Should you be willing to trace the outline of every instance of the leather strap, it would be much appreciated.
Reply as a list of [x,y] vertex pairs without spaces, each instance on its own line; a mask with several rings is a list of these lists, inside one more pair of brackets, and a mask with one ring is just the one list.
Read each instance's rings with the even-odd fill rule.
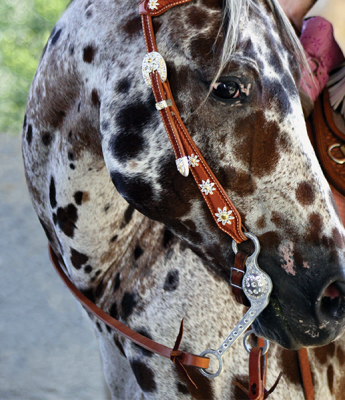
[[[194,178],[215,221],[220,229],[229,235],[238,243],[248,240],[241,229],[245,230],[242,224],[240,215],[223,188],[211,170],[198,149],[180,117],[179,113],[173,98],[168,80],[162,81],[160,76],[157,70],[150,72],[151,85],[157,105],[165,104],[163,108],[159,108],[160,115],[171,143],[177,162],[188,158],[189,166]],[[157,46],[152,21],[152,16],[160,15],[171,7],[190,1],[188,0],[175,1],[173,0],[143,0],[139,6],[139,12],[142,18],[142,23],[146,46],[148,53],[157,52]]]
[[239,250],[235,256],[234,266],[231,270],[231,278],[230,280],[232,291],[234,295],[237,302],[250,308],[250,303],[248,299],[244,293],[242,289],[242,284],[243,278],[245,271],[245,263],[248,256],[245,252]]
[[178,350],[178,348],[182,338],[183,324],[182,324],[178,338],[173,349],[169,348],[143,336],[129,328],[108,314],[92,302],[78,290],[76,286],[72,283],[62,268],[61,268],[59,260],[49,243],[49,253],[50,259],[55,269],[65,284],[76,298],[84,307],[107,325],[118,333],[147,350],[169,359],[180,364],[207,369],[209,365],[209,358],[202,357]]
[[307,350],[306,348],[301,348],[303,349],[298,350],[298,355],[301,374],[305,398],[307,400],[315,400],[315,396],[314,392],[312,379],[310,367]]
[[344,154],[345,150],[345,136],[338,128],[335,124],[332,117],[332,109],[329,100],[329,93],[327,87],[316,101],[314,105],[314,110],[311,116],[312,125],[311,134],[313,138],[312,143],[316,151],[318,160],[329,184],[335,188],[342,196],[345,196],[345,187],[344,164],[340,164],[336,161],[345,162],[345,158]]
[[264,400],[264,368],[263,363],[262,348],[258,347],[251,348],[249,359],[249,398],[252,400]]
[[[266,386],[267,368],[267,351],[266,354],[265,354],[261,357],[264,358],[264,364],[262,367],[262,379],[264,389]],[[265,345],[265,343],[263,339],[259,337],[257,339],[257,347],[264,349]]]

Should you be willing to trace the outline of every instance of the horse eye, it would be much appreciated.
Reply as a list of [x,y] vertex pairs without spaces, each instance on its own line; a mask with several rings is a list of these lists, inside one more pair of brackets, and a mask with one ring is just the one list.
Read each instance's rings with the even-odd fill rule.
[[217,82],[213,85],[212,92],[215,96],[220,98],[223,99],[235,99],[240,97],[240,89],[239,85],[235,82],[231,82],[225,83]]

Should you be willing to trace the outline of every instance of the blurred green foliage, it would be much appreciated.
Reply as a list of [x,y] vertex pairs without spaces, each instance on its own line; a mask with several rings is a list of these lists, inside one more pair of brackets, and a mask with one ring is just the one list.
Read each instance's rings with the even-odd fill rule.
[[34,75],[45,44],[53,28],[66,7],[70,0],[0,0],[0,132],[16,134],[20,133],[25,111],[25,107],[29,88]]

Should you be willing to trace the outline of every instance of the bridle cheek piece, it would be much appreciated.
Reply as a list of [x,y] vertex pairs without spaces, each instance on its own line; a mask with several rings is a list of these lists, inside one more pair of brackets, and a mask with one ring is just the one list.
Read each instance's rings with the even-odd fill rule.
[[207,164],[180,117],[179,113],[173,98],[167,76],[167,68],[163,57],[158,53],[152,21],[152,17],[160,15],[173,6],[188,2],[189,0],[176,1],[162,0],[143,0],[139,6],[139,12],[142,18],[143,31],[148,54],[144,58],[142,64],[142,72],[144,80],[149,87],[151,87],[156,101],[156,107],[159,112],[172,146],[175,156],[177,169],[184,177],[188,177],[190,171],[218,227],[233,238],[233,251],[237,254],[237,244],[249,239],[253,241],[255,248],[254,253],[245,260],[246,271],[243,276],[242,287],[237,286],[237,290],[241,288],[250,302],[250,307],[244,316],[223,342],[217,350],[209,349],[202,352],[199,356],[213,355],[218,359],[219,367],[215,373],[210,373],[205,369],[201,369],[202,374],[210,378],[215,378],[222,372],[222,358],[225,352],[239,339],[258,316],[267,307],[272,289],[272,282],[268,274],[260,269],[257,262],[257,258],[260,251],[260,245],[258,239],[252,234],[246,231],[242,224],[240,215],[223,188]]

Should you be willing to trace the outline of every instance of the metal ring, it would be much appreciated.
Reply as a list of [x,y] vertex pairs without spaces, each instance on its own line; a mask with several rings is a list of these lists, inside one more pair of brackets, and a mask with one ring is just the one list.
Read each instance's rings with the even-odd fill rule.
[[[254,331],[252,330],[250,330],[246,332],[243,338],[243,344],[246,351],[250,354],[252,347],[250,346],[248,342],[249,336],[253,334],[256,336]],[[269,348],[270,343],[269,340],[263,339],[265,343],[262,353],[262,355],[265,355],[267,352]]]
[[210,354],[216,357],[219,363],[219,367],[217,371],[214,373],[213,374],[206,371],[208,370],[201,368],[200,369],[201,374],[208,378],[215,378],[219,376],[223,369],[222,357],[222,353],[221,355],[215,350],[210,349],[203,351],[200,355],[200,357],[204,357],[208,354]]
[[344,159],[340,159],[333,157],[332,152],[333,149],[335,148],[339,148],[343,145],[341,144],[337,143],[328,147],[327,152],[328,156],[336,163],[341,165],[345,163],[345,157]]
[[[255,248],[253,254],[250,256],[248,257],[254,257],[258,255],[260,251],[260,245],[258,240],[256,236],[249,232],[243,232],[244,235],[253,241]],[[237,254],[238,250],[238,248],[237,244],[235,240],[233,240],[232,244],[232,248],[235,254]]]

